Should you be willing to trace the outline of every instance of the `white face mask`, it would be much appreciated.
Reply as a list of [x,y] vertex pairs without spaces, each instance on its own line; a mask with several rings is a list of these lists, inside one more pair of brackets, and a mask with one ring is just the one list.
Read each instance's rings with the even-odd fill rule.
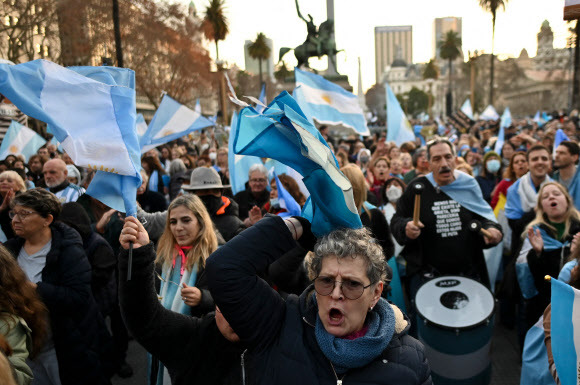
[[401,188],[394,185],[391,185],[391,186],[387,188],[386,195],[390,203],[391,202],[396,202],[402,195],[402,190]]
[[214,161],[214,159],[215,161],[217,157],[217,153],[215,152],[210,152],[209,155],[210,160]]

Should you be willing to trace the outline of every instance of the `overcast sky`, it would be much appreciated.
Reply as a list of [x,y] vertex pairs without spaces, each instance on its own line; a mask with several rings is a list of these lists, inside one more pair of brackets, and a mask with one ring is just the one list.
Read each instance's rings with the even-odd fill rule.
[[[413,62],[427,62],[433,55],[433,18],[454,16],[463,18],[463,48],[466,55],[468,50],[491,51],[491,15],[480,9],[478,0],[357,0],[335,0],[335,23],[337,48],[346,50],[337,55],[338,72],[348,75],[356,94],[358,66],[357,57],[361,58],[363,88],[366,92],[375,82],[374,39],[374,27],[388,25],[413,25]],[[297,17],[294,0],[226,0],[226,10],[230,25],[230,32],[225,41],[220,42],[220,58],[245,69],[243,46],[245,40],[254,40],[258,32],[262,32],[273,41],[276,61],[280,47],[294,47],[302,43],[306,36],[306,24]],[[537,34],[543,21],[548,20],[554,32],[554,47],[565,47],[569,28],[573,25],[563,21],[564,0],[508,0],[505,12],[501,9],[497,15],[495,53],[499,55],[518,56],[522,48],[526,48],[531,57],[536,56]],[[311,14],[317,26],[326,19],[326,0],[299,0],[302,15]],[[193,0],[199,13],[203,14],[209,0]],[[326,59],[320,61],[311,59],[311,65],[318,69],[326,69]],[[289,63],[296,64],[292,52],[284,58]],[[215,58],[215,48],[212,43],[207,47]],[[188,4],[188,0],[180,0]]]

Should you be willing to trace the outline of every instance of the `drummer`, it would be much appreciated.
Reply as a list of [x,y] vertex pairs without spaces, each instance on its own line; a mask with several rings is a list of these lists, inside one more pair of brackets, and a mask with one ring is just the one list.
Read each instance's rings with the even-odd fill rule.
[[[489,288],[490,283],[482,249],[497,245],[503,237],[500,225],[496,223],[492,208],[484,201],[480,188],[474,178],[455,169],[456,155],[454,147],[447,139],[437,137],[427,144],[427,157],[431,173],[417,178],[410,182],[399,201],[391,223],[393,234],[398,243],[405,246],[402,254],[407,262],[407,274],[409,278],[409,298],[415,298],[415,294],[421,284],[432,277],[445,275],[459,275],[468,277],[480,282]],[[420,216],[417,224],[413,223],[414,205],[418,182],[423,186],[420,201]],[[468,224],[473,220],[477,220],[488,232],[488,236],[483,236],[481,232],[470,230]]]

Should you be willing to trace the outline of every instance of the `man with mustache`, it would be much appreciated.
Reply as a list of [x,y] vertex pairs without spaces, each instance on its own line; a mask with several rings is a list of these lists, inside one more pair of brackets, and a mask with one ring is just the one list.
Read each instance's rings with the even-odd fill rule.
[[[482,249],[497,245],[502,239],[501,227],[495,221],[492,209],[484,200],[478,184],[473,177],[455,170],[456,155],[454,147],[447,139],[437,138],[427,144],[427,156],[431,173],[414,179],[408,186],[397,204],[397,210],[392,219],[391,225],[393,234],[398,243],[405,246],[402,254],[407,262],[407,274],[409,278],[410,294],[412,299],[421,284],[434,276],[449,275],[460,275],[473,278],[490,288],[488,272]],[[420,205],[420,222],[416,225],[413,221],[414,203],[416,192],[415,187],[419,181],[423,187]],[[474,219],[480,221],[483,228],[488,230],[491,236],[486,238],[478,232],[472,232],[468,227],[468,223]]]

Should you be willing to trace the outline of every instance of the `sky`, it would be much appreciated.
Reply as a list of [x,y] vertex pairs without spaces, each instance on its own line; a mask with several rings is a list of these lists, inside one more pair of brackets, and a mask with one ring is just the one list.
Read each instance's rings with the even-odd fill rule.
[[[427,62],[433,55],[433,18],[451,16],[462,17],[463,49],[466,56],[468,51],[492,52],[492,28],[491,15],[480,8],[478,0],[357,0],[335,0],[335,25],[336,47],[345,50],[337,55],[337,65],[339,73],[347,75],[356,94],[358,83],[358,57],[361,57],[362,85],[365,91],[375,83],[374,26],[413,25],[413,62]],[[244,40],[254,40],[260,31],[273,40],[275,63],[280,47],[295,47],[306,39],[306,25],[297,15],[294,0],[226,0],[226,14],[229,20],[230,32],[225,41],[219,43],[220,59],[244,69]],[[532,58],[537,53],[537,35],[544,20],[548,20],[554,32],[554,47],[565,48],[569,28],[574,25],[563,21],[564,0],[507,0],[506,10],[500,9],[497,14],[494,52],[498,55],[516,57],[524,47]],[[303,15],[311,14],[317,26],[326,19],[326,0],[299,0],[300,10]],[[326,57],[321,60],[311,59],[310,63],[312,67],[323,71],[326,67]],[[209,0],[194,0],[198,13],[203,14]],[[287,64],[296,64],[292,51],[284,58]],[[215,47],[212,42],[206,46],[215,59]],[[188,4],[188,0],[180,0]]]

